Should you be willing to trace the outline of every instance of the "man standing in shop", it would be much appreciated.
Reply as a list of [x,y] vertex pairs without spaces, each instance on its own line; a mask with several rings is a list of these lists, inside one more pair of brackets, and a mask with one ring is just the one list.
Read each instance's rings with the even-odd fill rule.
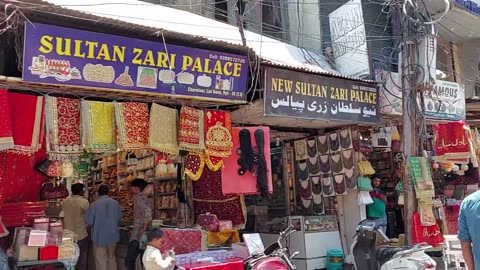
[[381,179],[375,175],[371,177],[372,181],[373,191],[370,192],[373,202],[372,204],[367,205],[367,217],[372,220],[379,224],[382,231],[386,234],[387,219],[386,214],[386,210],[387,198],[382,192],[380,188],[381,184]]
[[148,184],[145,180],[136,178],[130,184],[131,192],[136,195],[133,200],[133,229],[131,233],[130,241],[128,246],[127,255],[125,263],[127,270],[135,270],[136,262],[139,255],[143,256],[143,250],[141,250],[140,242],[143,235],[147,230],[151,224],[152,218],[151,202],[147,194],[143,193]]
[[77,243],[80,249],[80,256],[77,263],[75,269],[82,270],[87,270],[87,257],[89,246],[89,242],[87,228],[88,227],[85,221],[85,216],[86,212],[89,207],[89,202],[84,197],[84,190],[85,186],[81,183],[76,183],[71,186],[72,197],[71,196],[63,201],[64,221],[64,228],[71,231],[77,235],[78,239]]
[[122,220],[122,210],[118,202],[108,196],[109,190],[109,185],[100,185],[98,191],[99,199],[92,203],[86,214],[86,222],[93,227],[92,232],[92,239],[94,251],[95,265],[96,270],[117,270],[116,256],[115,252],[117,244],[119,240],[119,226]]
[[480,270],[480,195],[480,191],[478,191],[466,197],[461,203],[458,221],[458,238],[461,243],[462,255],[468,270]]

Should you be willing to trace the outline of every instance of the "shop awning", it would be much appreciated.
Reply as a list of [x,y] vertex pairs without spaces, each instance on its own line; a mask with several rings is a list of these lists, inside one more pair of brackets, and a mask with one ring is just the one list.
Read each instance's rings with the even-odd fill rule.
[[[151,36],[161,31],[175,32],[193,37],[200,37],[207,41],[239,46],[243,45],[239,29],[235,26],[220,22],[185,11],[135,0],[102,1],[102,3],[96,0],[47,0],[43,1],[35,0],[20,1],[14,0],[6,0],[11,3],[34,8],[34,11],[52,12],[57,14],[62,11],[65,15],[89,20],[93,23],[102,22],[116,24],[124,22],[123,27],[134,31],[136,26],[151,29]],[[327,74],[342,77],[338,72],[332,69],[323,56],[262,35],[257,34],[250,31],[245,31],[246,46],[256,53],[263,61],[273,65],[316,73]],[[58,6],[56,8],[46,3]]]

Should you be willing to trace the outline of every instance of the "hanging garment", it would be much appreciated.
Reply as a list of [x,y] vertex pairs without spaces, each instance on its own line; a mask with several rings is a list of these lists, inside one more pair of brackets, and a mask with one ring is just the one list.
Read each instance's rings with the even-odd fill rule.
[[324,155],[319,157],[320,166],[320,170],[322,174],[329,174],[331,173],[331,169],[330,156],[328,155]]
[[10,110],[14,142],[14,148],[8,151],[15,153],[22,154],[31,155],[38,151],[41,147],[43,135],[43,126],[44,98],[40,96],[29,95],[13,93],[8,93],[8,101],[10,105]]
[[[267,168],[267,164],[265,156],[265,136],[263,130],[257,129],[254,133],[255,140],[257,152],[256,161],[256,167],[257,189],[262,196],[268,194],[268,179],[267,175],[270,171]],[[268,158],[270,160],[270,152],[267,152]]]
[[318,157],[309,157],[307,161],[309,172],[310,175],[316,175],[320,174],[320,162]]
[[323,193],[323,197],[328,197],[335,196],[333,181],[331,176],[324,176],[322,180],[322,182],[323,188],[322,186]]
[[80,100],[76,99],[57,97],[45,96],[45,111],[47,140],[47,152],[57,155],[58,154],[80,154],[83,152],[81,139],[80,114],[81,116],[80,107]]
[[308,140],[307,143],[307,152],[309,157],[312,158],[316,158],[318,154],[317,146],[316,141],[315,139],[311,140]]
[[312,198],[312,184],[310,180],[310,179],[306,180],[301,180],[299,181],[300,193],[301,198],[306,200]]
[[128,102],[124,103],[114,102],[115,109],[118,140],[118,147],[123,150],[145,149],[148,145],[149,129],[149,112],[147,103]]
[[219,220],[230,220],[234,226],[234,229],[238,230],[243,229],[246,221],[246,209],[243,196],[239,195],[222,195],[222,175],[221,171],[214,172],[205,167],[202,175],[198,181],[192,182],[193,194],[193,203],[195,216],[195,220],[200,214],[210,213],[216,215]]
[[309,173],[308,169],[307,162],[297,162],[297,166],[296,178],[301,181],[304,181],[308,179],[309,177]]
[[318,153],[321,155],[328,154],[329,152],[329,143],[327,134],[322,136],[318,136],[317,139],[317,145]]
[[322,215],[325,213],[325,209],[322,195],[314,194],[313,195],[313,200],[312,198],[313,204],[313,213],[316,215]]
[[436,159],[444,160],[453,159],[467,159],[471,157],[470,152],[468,132],[468,128],[464,121],[459,121],[455,122],[451,122],[442,124],[437,124],[433,125],[435,133],[435,155]]
[[115,112],[114,103],[91,101],[83,100],[81,103],[82,138],[83,146],[90,152],[97,153],[101,153],[115,151],[117,150],[116,137]]
[[12,117],[10,111],[10,107],[8,101],[8,94],[7,89],[0,88],[0,151],[12,149],[14,146],[14,142],[12,126]]
[[308,213],[311,208],[312,204],[312,199],[303,199],[302,197],[301,202],[302,200],[302,205],[305,211],[306,209],[307,213]]
[[206,110],[204,113],[204,128],[205,136],[204,134],[207,159],[206,158],[207,166],[212,170],[217,170],[223,167],[223,163],[222,158],[228,158],[232,153],[233,146],[232,135],[232,121],[230,112],[217,110]]
[[322,195],[322,184],[321,177],[319,176],[312,176],[311,175],[310,180],[312,184],[312,194],[315,195]]
[[342,150],[346,150],[354,148],[353,147],[353,143],[352,138],[351,131],[349,128],[347,129],[342,130],[339,132],[340,136],[340,142]]
[[357,189],[357,182],[355,174],[353,169],[349,169],[351,170],[345,170],[344,176],[346,185],[349,190],[356,189]]
[[337,152],[341,150],[340,144],[340,140],[339,135],[337,132],[333,132],[335,133],[330,133],[329,135],[330,149],[330,153],[332,153]]
[[332,155],[331,158],[332,170],[333,174],[339,174],[343,173],[344,169],[342,159],[342,155],[340,154],[335,154],[337,155]]
[[418,212],[420,216],[421,224],[423,226],[431,226],[436,224],[436,221],[435,216],[433,212],[433,201],[431,200],[429,201],[419,201],[418,206]]
[[[222,190],[223,194],[241,194],[248,195],[259,194],[257,186],[257,176],[252,173],[256,169],[257,165],[254,161],[255,154],[252,150],[258,146],[256,146],[257,140],[255,137],[255,133],[258,129],[263,131],[263,139],[264,143],[263,150],[264,153],[270,153],[270,130],[268,127],[259,126],[255,127],[236,127],[232,128],[232,136],[235,152],[229,157],[223,159],[224,167],[221,169],[222,173]],[[243,147],[240,147],[241,135],[244,134],[248,134],[250,139],[248,144],[251,145],[251,153],[245,156],[245,158],[251,161],[252,171],[247,170],[247,164],[243,169],[240,164],[244,164],[244,162],[239,162],[245,153]],[[272,193],[273,189],[271,169],[271,158],[265,158],[266,166],[266,173],[268,189],[268,193]],[[242,174],[238,174],[240,169],[242,169]],[[242,142],[245,144],[245,137]]]
[[339,175],[335,175],[334,178],[334,183],[335,193],[338,195],[343,195],[347,194],[347,188],[344,176],[345,175],[341,174]]
[[183,106],[180,111],[180,116],[178,138],[179,148],[180,150],[198,152],[205,150],[204,129],[204,115],[203,111],[194,108]]
[[354,165],[353,150],[345,150],[347,151],[342,151],[342,156],[343,166],[345,170],[347,170],[354,169]]
[[149,127],[149,145],[152,149],[169,155],[176,156],[179,154],[177,135],[178,114],[176,108],[170,108],[153,103],[151,107]]
[[295,154],[295,160],[299,161],[302,160],[306,160],[308,156],[307,153],[307,145],[306,147],[307,142],[306,139],[302,139],[304,140],[298,140],[294,142]]
[[238,175],[243,175],[247,172],[254,174],[254,169],[255,157],[253,149],[254,148],[252,142],[252,136],[250,130],[246,129],[242,129],[239,133],[239,140],[240,144],[237,153],[239,155],[238,164],[240,167],[238,171]]

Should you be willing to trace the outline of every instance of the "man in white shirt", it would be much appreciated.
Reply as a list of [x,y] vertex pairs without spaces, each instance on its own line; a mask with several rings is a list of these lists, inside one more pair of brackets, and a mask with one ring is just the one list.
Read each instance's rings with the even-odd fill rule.
[[84,218],[87,210],[89,206],[89,202],[84,197],[84,184],[80,183],[76,183],[71,186],[72,196],[68,198],[63,201],[64,221],[64,228],[71,231],[77,235],[78,239],[77,243],[80,249],[80,256],[75,269],[82,270],[87,270],[87,257],[89,246],[89,242],[87,229],[87,225]]
[[152,229],[148,234],[148,244],[143,256],[143,263],[145,270],[161,270],[180,269],[175,266],[175,261],[174,257],[175,255],[173,251],[169,251],[167,255],[166,255],[164,259],[160,251],[160,247],[162,246],[163,240],[163,232],[158,229]]

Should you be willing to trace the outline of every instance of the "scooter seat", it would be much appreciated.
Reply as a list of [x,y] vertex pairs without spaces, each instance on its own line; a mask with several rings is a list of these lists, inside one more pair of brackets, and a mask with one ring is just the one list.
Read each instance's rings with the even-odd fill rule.
[[377,253],[377,262],[378,260],[380,266],[389,261],[396,253],[409,249],[411,247],[402,247],[386,246],[382,246],[378,248]]

